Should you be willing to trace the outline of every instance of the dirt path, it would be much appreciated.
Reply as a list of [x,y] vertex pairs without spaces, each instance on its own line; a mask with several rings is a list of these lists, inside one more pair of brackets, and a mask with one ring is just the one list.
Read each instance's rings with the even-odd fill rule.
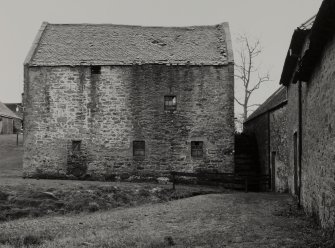
[[42,247],[160,247],[212,247],[230,247],[234,248],[253,247],[310,247],[317,234],[308,224],[307,220],[302,217],[285,217],[282,213],[292,202],[288,195],[251,193],[235,193],[233,194],[217,194],[205,195],[164,203],[98,213],[83,215],[56,217],[49,217],[32,220],[15,221],[0,224],[0,237],[8,236],[15,237],[14,235],[39,237],[43,243]]

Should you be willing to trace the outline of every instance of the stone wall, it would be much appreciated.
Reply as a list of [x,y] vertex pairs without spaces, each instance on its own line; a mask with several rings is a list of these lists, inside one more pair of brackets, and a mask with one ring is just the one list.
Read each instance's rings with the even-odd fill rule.
[[[63,177],[81,177],[102,178],[111,177],[116,174],[131,175],[140,173],[158,176],[171,170],[186,171],[204,170],[227,172],[233,172],[234,127],[233,118],[233,66],[187,66],[139,65],[137,66],[102,66],[100,75],[91,74],[90,67],[33,67],[25,68],[25,93],[24,97],[25,109],[24,172],[24,176]],[[191,141],[204,141],[204,154],[202,158],[191,157]],[[177,111],[164,111],[164,99],[165,95],[175,95],[177,99]],[[133,141],[145,141],[145,156],[133,157]],[[81,142],[79,151],[73,151],[73,142]]]
[[[292,84],[292,83],[288,85],[288,92],[287,115],[287,135],[288,157],[288,188],[290,193],[297,196],[300,192],[296,192],[295,185],[295,172],[298,177],[298,160],[299,130],[299,119],[298,106],[299,102],[298,95],[298,84]],[[296,134],[297,144],[293,141]],[[295,159],[294,150],[296,149],[297,154]],[[295,170],[295,162],[297,163],[297,167]],[[299,180],[297,177],[297,185]],[[295,143],[297,147],[295,148]],[[296,162],[295,161],[296,158]]]
[[308,212],[317,214],[323,227],[335,228],[335,159],[335,116],[334,112],[335,108],[335,69],[334,65],[335,61],[335,38],[328,44],[323,53],[321,60],[314,71],[310,82],[304,83],[305,89],[303,92],[303,131],[302,144],[303,148],[302,159],[302,202],[305,208]]
[[271,163],[270,168],[275,172],[273,175],[275,182],[275,186],[274,190],[278,192],[288,192],[288,177],[289,173],[288,156],[288,149],[287,145],[288,141],[287,132],[287,109],[286,104],[270,112],[270,149],[271,155],[270,159]]
[[268,127],[269,123],[269,117],[267,112],[254,118],[244,123],[244,127],[243,132],[247,134],[255,137],[257,143],[258,157],[260,172],[260,173],[264,175],[268,175],[270,173],[269,170],[269,131]]

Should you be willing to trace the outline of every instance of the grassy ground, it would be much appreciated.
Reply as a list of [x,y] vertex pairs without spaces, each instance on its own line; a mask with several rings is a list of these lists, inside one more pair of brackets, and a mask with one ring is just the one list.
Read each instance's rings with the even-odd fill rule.
[[0,135],[0,197],[0,222],[12,220],[26,217],[33,218],[49,215],[63,215],[72,213],[89,212],[142,205],[141,204],[162,202],[202,194],[227,191],[221,188],[181,186],[175,191],[171,190],[171,185],[146,184],[142,183],[106,182],[80,181],[49,180],[21,179],[22,161],[22,134],[19,140],[19,146],[16,145],[16,135]]
[[26,219],[19,221],[13,221],[0,224],[0,243],[5,247],[20,247],[24,244],[34,247],[107,247],[113,248],[138,247],[162,248],[167,247],[230,247],[234,248],[259,247],[286,247],[290,248],[321,247],[334,247],[335,243],[323,238],[321,234],[304,215],[285,215],[292,209],[293,203],[290,197],[286,195],[251,193],[235,193],[233,194],[216,194],[204,195],[163,203],[142,205],[143,206],[112,211],[57,217],[44,217],[33,220]]
[[176,191],[171,190],[171,185],[165,185],[138,183],[97,182],[50,180],[41,180],[27,179],[25,180],[19,180],[22,184],[16,184],[0,183],[0,222],[12,220],[25,217],[34,218],[49,215],[63,215],[72,213],[91,212],[142,205],[148,203],[156,203],[193,196],[195,195],[227,191],[221,188],[183,186],[177,187]]
[[[216,188],[178,185],[176,191],[171,191],[171,185],[140,183],[46,180],[24,179],[20,178],[22,165],[22,146],[16,146],[16,135],[0,135],[0,247],[6,248],[13,247],[106,247],[147,247],[151,248],[178,247],[289,247],[319,247],[326,248],[335,247],[335,241],[326,235],[303,214],[288,195],[232,192],[221,188]],[[22,144],[22,136],[19,143]]]
[[22,160],[23,149],[22,145],[23,139],[23,135],[19,133],[19,146],[17,146],[16,141],[16,135],[0,135],[0,180],[3,180],[3,178],[10,178],[17,177],[21,176]]

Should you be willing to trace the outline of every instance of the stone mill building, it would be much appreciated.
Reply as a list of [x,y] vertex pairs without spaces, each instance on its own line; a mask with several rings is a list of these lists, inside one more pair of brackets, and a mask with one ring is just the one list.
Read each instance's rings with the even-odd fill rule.
[[106,179],[115,177],[144,176],[155,177],[165,175],[171,170],[192,172],[200,170],[219,172],[233,172],[234,127],[233,110],[234,93],[233,56],[228,23],[210,26],[174,27],[149,27],[101,24],[55,24],[43,23],[24,64],[24,104],[25,108],[24,121],[24,177],[56,177]]

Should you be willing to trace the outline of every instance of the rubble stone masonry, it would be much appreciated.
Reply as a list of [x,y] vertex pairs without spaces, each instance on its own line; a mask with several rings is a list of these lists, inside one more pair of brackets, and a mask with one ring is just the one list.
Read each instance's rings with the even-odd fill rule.
[[[297,163],[297,167],[296,170],[298,170],[298,157],[299,133],[299,115],[298,110],[299,112],[298,106],[299,102],[298,95],[298,84],[292,84],[292,83],[287,86],[288,88],[288,92],[287,115],[287,135],[288,157],[288,184],[289,192],[294,195],[298,195],[300,193],[296,191],[295,184],[294,179],[295,181],[295,163]],[[294,142],[294,136],[296,133],[297,144],[296,142],[297,147],[294,148],[295,143]],[[297,154],[296,155],[296,159],[294,153],[294,149],[296,149]],[[297,185],[299,180],[297,177]]]
[[271,153],[270,156],[271,164],[271,168],[274,168],[275,187],[275,191],[280,192],[288,192],[288,176],[289,172],[288,159],[288,149],[287,145],[288,141],[287,132],[287,116],[286,103],[285,105],[270,112],[270,149]]
[[303,113],[302,168],[302,201],[304,206],[308,212],[317,214],[323,226],[333,228],[335,227],[335,117],[334,113],[335,107],[335,66],[335,40],[334,38],[329,42],[324,51],[321,60],[315,69],[310,82],[304,84],[306,88],[303,92]]
[[[204,170],[226,172],[233,172],[234,127],[233,116],[234,87],[233,82],[233,65],[223,66],[178,66],[156,65],[135,65],[131,66],[101,66],[101,74],[92,74],[90,66],[25,67],[25,102],[24,177],[57,177],[105,179],[117,175],[123,176],[143,174],[157,177],[165,174],[171,170],[182,171]],[[164,96],[176,96],[178,108],[174,111],[164,111]],[[191,141],[203,141],[203,157],[191,157]],[[145,141],[145,156],[133,156],[133,141]]]
[[254,118],[254,119],[244,123],[244,128],[243,132],[249,135],[254,136],[257,143],[258,158],[259,162],[260,172],[261,174],[266,175],[270,174],[269,169],[269,155],[268,157],[269,151],[269,128],[268,130],[269,122],[268,113],[266,113]]

